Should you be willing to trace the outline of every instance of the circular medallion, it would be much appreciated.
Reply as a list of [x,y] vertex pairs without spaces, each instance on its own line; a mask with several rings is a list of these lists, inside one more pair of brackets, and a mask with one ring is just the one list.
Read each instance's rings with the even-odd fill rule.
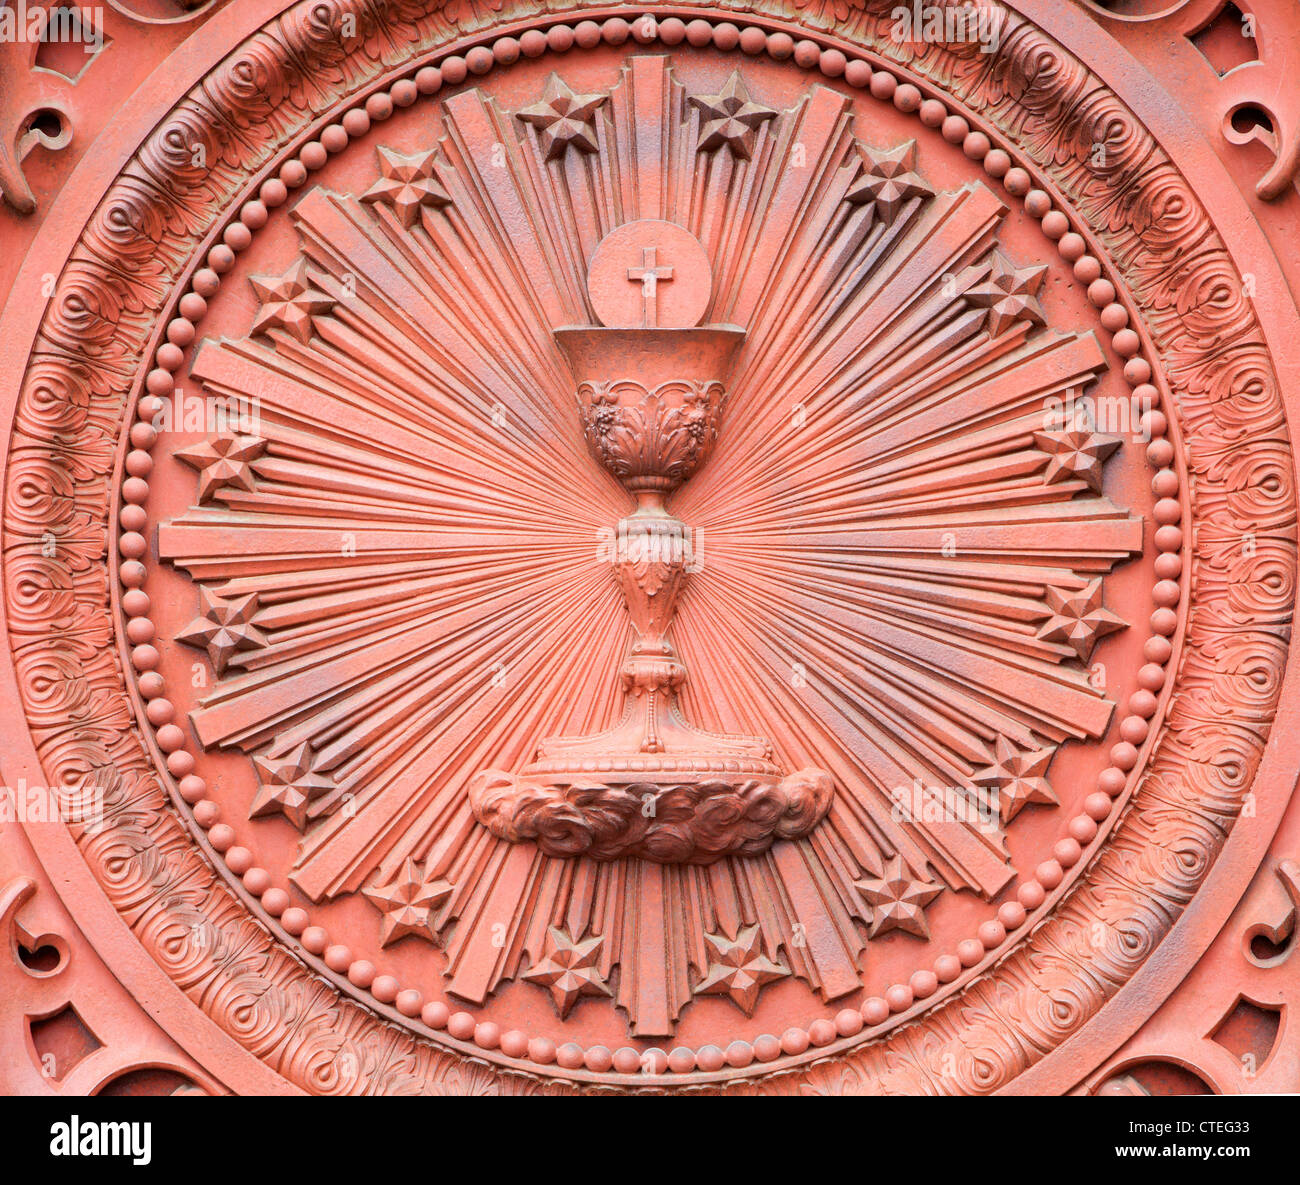
[[[769,23],[530,19],[461,39],[428,26],[401,61],[349,53],[327,98],[300,106],[288,84],[293,32],[261,33],[257,52],[286,82],[243,92],[239,60],[217,70],[204,93],[262,138],[241,148],[205,106],[187,98],[139,156],[164,186],[123,181],[94,226],[135,226],[160,263],[147,312],[78,308],[88,364],[32,357],[26,416],[120,442],[111,496],[111,623],[123,663],[94,669],[118,714],[43,748],[53,784],[109,794],[108,823],[75,831],[84,860],[154,958],[214,1022],[296,1086],[322,1091],[607,1087],[985,1091],[1004,1086],[1083,1027],[1140,968],[1207,876],[1250,788],[1279,688],[1294,547],[1289,461],[1245,471],[1232,446],[1280,415],[1263,346],[1222,357],[1221,328],[1251,319],[1224,294],[1225,260],[1194,194],[1151,138],[1078,62],[1009,10],[995,60],[1042,69],[1017,89],[952,45],[912,58],[866,13],[849,41],[797,38]],[[51,615],[108,617],[102,563],[15,554],[7,563],[12,632],[39,621],[24,686],[34,730],[57,728],[38,711],[44,671],[83,662],[73,629],[50,633]],[[103,493],[107,453],[88,467],[15,449],[34,477],[11,486],[9,519]],[[1245,560],[1226,557],[1215,523],[1247,504],[1266,523]],[[180,149],[198,135],[220,165],[191,174]],[[112,389],[111,431],[75,395]],[[1171,292],[1206,294],[1169,335]],[[1115,146],[1104,164],[1086,163],[1094,126]],[[414,1060],[376,1069],[385,1042]],[[95,529],[70,509],[68,537]],[[1123,196],[1099,213],[1094,186]]]

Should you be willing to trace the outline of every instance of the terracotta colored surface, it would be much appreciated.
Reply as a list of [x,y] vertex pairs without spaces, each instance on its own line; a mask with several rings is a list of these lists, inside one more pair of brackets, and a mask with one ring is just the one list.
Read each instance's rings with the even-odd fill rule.
[[1300,1090],[1293,1007],[1297,983],[1296,671],[1289,662],[1295,581],[1297,115],[1281,83],[1300,25],[1288,4],[1258,5],[1247,30],[1222,3],[1071,5],[928,6],[939,33],[902,37],[892,2],[616,7],[231,3],[186,12],[109,13],[104,47],[5,44],[2,241],[5,463],[0,864],[0,1085],[14,1093],[443,1093],[694,1090],[789,1093],[1223,1093]]

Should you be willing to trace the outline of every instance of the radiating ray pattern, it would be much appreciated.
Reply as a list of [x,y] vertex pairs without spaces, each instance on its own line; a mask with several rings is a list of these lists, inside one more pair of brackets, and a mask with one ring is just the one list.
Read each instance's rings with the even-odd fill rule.
[[[750,157],[701,144],[700,115],[662,57],[635,57],[592,117],[596,151],[552,151],[537,128],[472,89],[445,102],[446,135],[423,157],[380,155],[389,180],[362,198],[313,189],[292,210],[303,254],[288,274],[260,280],[265,311],[249,338],[203,342],[191,370],[211,395],[258,402],[257,434],[191,456],[204,496],[160,531],[160,552],[202,587],[209,613],[222,613],[220,678],[191,717],[201,744],[248,752],[271,803],[299,801],[303,834],[292,880],[317,902],[393,882],[413,859],[428,881],[446,881],[433,928],[447,952],[446,989],[473,1003],[545,958],[549,929],[603,937],[597,958],[636,1034],[666,1035],[710,963],[706,937],[758,926],[766,953],[829,1000],[857,989],[872,907],[857,882],[882,876],[895,856],[917,878],[991,897],[1011,878],[1003,828],[898,818],[890,792],[918,781],[990,805],[1009,757],[1101,737],[1114,706],[1087,681],[1088,619],[1071,636],[1044,623],[1141,546],[1141,520],[1097,493],[1104,455],[1044,429],[1045,402],[1077,397],[1107,365],[1094,336],[1049,331],[1034,295],[1041,274],[1014,266],[996,243],[1005,207],[983,184],[935,193],[914,170],[915,146],[865,147],[853,138],[847,99],[825,87],[755,126]],[[631,631],[598,534],[628,511],[628,497],[586,452],[568,372],[550,331],[595,320],[583,285],[588,262],[604,234],[637,217],[674,220],[702,240],[714,265],[714,294],[706,320],[746,327],[714,457],[673,500],[672,511],[695,528],[703,564],[687,583],[673,637],[691,673],[683,708],[704,727],[770,736],[783,768],[825,767],[838,785],[829,817],[809,838],[703,867],[555,859],[493,838],[474,820],[463,790],[478,769],[521,767],[544,736],[590,732],[615,722],[622,703],[616,673]]]

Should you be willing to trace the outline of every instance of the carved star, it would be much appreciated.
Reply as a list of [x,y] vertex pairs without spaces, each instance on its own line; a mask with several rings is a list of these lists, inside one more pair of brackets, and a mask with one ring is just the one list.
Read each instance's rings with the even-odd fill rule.
[[305,828],[309,803],[333,787],[329,776],[313,770],[314,755],[309,744],[305,742],[282,759],[259,755],[253,758],[260,785],[249,811],[249,819],[281,813],[300,831]]
[[1054,754],[1052,748],[1020,750],[1008,737],[998,736],[991,756],[991,764],[972,775],[976,784],[995,789],[998,794],[1000,815],[1004,824],[1009,822],[1029,803],[1056,804],[1059,800],[1044,776]]
[[1045,315],[1036,297],[1046,274],[1046,266],[1041,266],[1019,269],[1000,251],[995,249],[990,256],[990,274],[985,280],[967,290],[964,297],[976,306],[988,309],[987,327],[991,336],[996,337],[1020,320],[1026,320],[1039,325],[1045,324]]
[[1050,587],[1046,588],[1046,601],[1051,614],[1046,623],[1038,630],[1037,638],[1052,642],[1062,642],[1072,646],[1081,661],[1086,661],[1098,638],[1128,627],[1127,622],[1102,606],[1102,581],[1099,576],[1081,590]]
[[380,203],[390,206],[403,226],[408,229],[415,224],[423,206],[445,206],[451,204],[451,198],[434,174],[437,152],[431,151],[404,156],[384,146],[378,149],[381,177],[361,197],[362,202]]
[[595,111],[607,101],[608,95],[576,94],[556,73],[552,73],[547,81],[541,102],[519,110],[518,117],[538,128],[547,161],[562,158],[570,146],[587,153],[595,153],[598,149],[594,126]]
[[705,934],[705,938],[712,951],[712,958],[704,977],[694,990],[697,995],[711,994],[726,995],[749,1016],[753,1014],[762,985],[790,975],[788,968],[770,960],[763,954],[759,927],[754,925],[740,931],[734,942],[723,935]]
[[734,72],[717,95],[691,96],[689,102],[699,109],[701,124],[698,151],[711,152],[726,145],[735,157],[746,160],[751,158],[759,127],[765,121],[776,117],[778,112],[753,102],[738,71]]
[[542,985],[550,990],[561,1019],[565,1017],[582,996],[602,995],[607,996],[612,994],[598,966],[599,953],[604,940],[602,936],[592,936],[576,943],[562,928],[550,927],[548,932],[550,940],[546,955],[542,961],[523,975],[524,979]]
[[253,461],[262,455],[267,444],[263,438],[226,432],[193,446],[176,450],[173,455],[179,460],[199,471],[199,502],[204,503],[211,501],[220,487],[230,486],[246,491],[253,490]]
[[914,171],[916,156],[916,142],[910,141],[895,148],[886,150],[863,149],[864,169],[846,193],[846,200],[855,204],[872,204],[878,217],[886,224],[891,224],[904,204],[912,198],[933,196],[933,191]]
[[1086,427],[1078,426],[1034,433],[1034,438],[1037,448],[1050,455],[1044,477],[1046,484],[1077,478],[1084,480],[1093,492],[1101,493],[1104,461],[1122,444],[1121,438],[1098,433]]
[[252,334],[262,334],[274,329],[281,329],[305,345],[311,339],[314,316],[327,312],[334,307],[335,300],[313,286],[308,275],[306,261],[300,258],[281,276],[251,276],[249,282],[261,303],[251,329]]
[[230,660],[237,651],[261,648],[267,644],[266,635],[252,624],[258,608],[258,597],[256,593],[230,599],[222,598],[205,586],[200,586],[200,615],[177,635],[177,640],[188,645],[206,649],[217,675],[223,674]]
[[941,885],[912,877],[901,856],[896,855],[886,862],[882,877],[864,879],[854,883],[872,909],[869,937],[874,938],[893,929],[905,931],[923,939],[929,939],[929,928],[924,909],[943,890]]
[[382,911],[381,947],[385,947],[411,933],[435,942],[438,938],[434,919],[437,909],[452,894],[453,886],[444,879],[431,879],[426,871],[421,873],[415,861],[408,857],[392,881],[384,885],[375,885],[363,890],[364,895]]

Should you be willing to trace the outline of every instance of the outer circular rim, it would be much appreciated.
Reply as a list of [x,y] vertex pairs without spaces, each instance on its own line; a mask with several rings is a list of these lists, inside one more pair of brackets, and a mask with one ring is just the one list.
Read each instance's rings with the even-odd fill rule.
[[[1266,843],[1272,832],[1273,827],[1279,814],[1282,803],[1278,802],[1274,811],[1265,811],[1263,803],[1259,812],[1259,823],[1264,823],[1265,819],[1269,819],[1273,822],[1271,826],[1261,826],[1249,829],[1254,834],[1249,838],[1258,838],[1261,842],[1257,850],[1262,850],[1262,844]],[[1208,943],[1209,939],[1213,936],[1212,932],[1205,935],[1204,943],[1201,944],[1202,946]],[[824,34],[814,33],[819,39],[824,42],[828,40]],[[1234,871],[1242,861],[1239,859],[1233,863],[1232,867]],[[597,15],[596,11],[583,12],[583,15]],[[550,14],[552,20],[559,17],[563,14]],[[1291,471],[1289,467],[1286,473],[1288,481],[1291,477]],[[1271,797],[1267,806],[1274,807],[1274,803]],[[1286,310],[1273,310],[1284,316]],[[764,23],[770,26],[774,24],[774,21],[765,21]],[[1239,850],[1234,843],[1234,857]],[[666,15],[673,10],[660,10]],[[505,31],[503,27],[498,27],[497,32]],[[828,1049],[825,1053],[833,1053],[834,1049]],[[23,285],[20,284],[16,294],[16,296]],[[1250,865],[1250,870],[1253,870],[1254,865]],[[603,12],[598,15],[609,15]],[[1250,845],[1252,849],[1257,845]],[[8,670],[5,675],[9,675]],[[1154,959],[1154,954],[1150,957]],[[1233,839],[1238,838],[1234,835]],[[679,9],[676,11],[683,11]],[[1224,910],[1226,914],[1226,907]],[[1234,898],[1235,901],[1235,893]]]

